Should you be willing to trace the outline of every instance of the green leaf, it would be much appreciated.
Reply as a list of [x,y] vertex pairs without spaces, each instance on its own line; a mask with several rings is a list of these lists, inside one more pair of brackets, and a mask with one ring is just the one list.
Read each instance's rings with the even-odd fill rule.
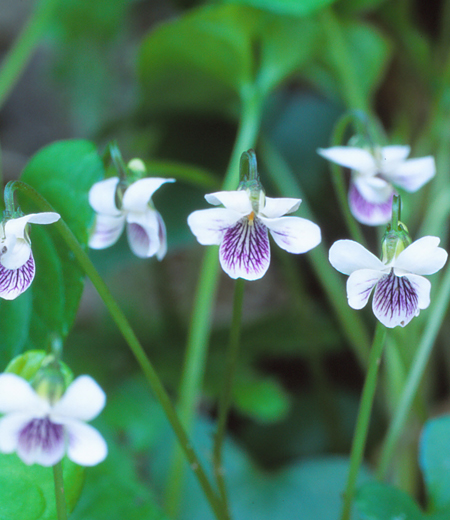
[[0,301],[0,329],[2,332],[2,336],[0,354],[0,370],[1,372],[12,358],[22,351],[27,340],[31,316],[32,303],[31,292],[28,291],[19,298],[11,301],[3,300]]
[[[78,307],[84,284],[84,274],[60,235],[53,225],[44,226],[32,225],[31,232],[32,249],[36,265],[36,276],[30,288],[14,302],[1,303],[4,313],[1,319],[7,320],[10,315],[12,320],[22,319],[22,333],[19,335],[11,320],[11,335],[7,336],[7,341],[12,342],[15,337],[24,349],[46,348],[54,337],[65,338],[73,323]],[[49,201],[66,222],[82,245],[87,245],[89,227],[92,223],[93,212],[88,203],[88,192],[93,183],[101,179],[103,175],[103,164],[91,142],[74,140],[54,143],[37,153],[26,166],[21,179],[32,186]],[[18,194],[20,205],[25,213],[42,211],[30,199]]]
[[[55,497],[53,472],[51,467],[42,467],[38,465],[27,466],[14,454],[8,455],[0,454],[0,520],[57,520],[57,515],[55,505]],[[84,468],[78,466],[66,458],[62,460],[66,502],[69,512],[73,510],[81,493],[84,481]]]
[[424,427],[420,442],[419,451],[419,462],[422,470],[428,496],[429,500],[429,511],[439,511],[450,508],[450,482],[448,477],[448,473],[450,465],[450,415],[445,415],[438,418],[427,421]]
[[369,482],[361,487],[357,493],[355,504],[361,520],[397,520],[401,519],[410,520],[424,520],[424,516],[418,506],[411,497],[402,491],[389,485],[377,482]]
[[227,2],[232,3],[248,5],[258,8],[274,12],[274,13],[298,16],[307,16],[335,2],[337,0],[226,0]]

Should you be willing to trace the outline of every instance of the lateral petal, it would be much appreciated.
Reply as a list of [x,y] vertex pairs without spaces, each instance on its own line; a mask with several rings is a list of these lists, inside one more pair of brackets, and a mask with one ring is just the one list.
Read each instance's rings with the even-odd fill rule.
[[263,209],[260,209],[260,216],[272,219],[274,218],[278,218],[289,213],[296,211],[299,207],[301,203],[301,199],[289,198],[275,198],[265,197],[265,205]]
[[4,373],[0,375],[0,413],[7,414],[14,412],[21,412],[32,411],[34,417],[42,416],[49,412],[50,408],[48,402],[40,397],[26,380],[12,373]]
[[31,284],[35,275],[35,264],[33,256],[30,250],[30,255],[28,261],[20,267],[16,269],[8,269],[0,263],[0,297],[7,300],[13,300],[22,294]]
[[425,236],[413,242],[400,253],[396,259],[394,266],[396,271],[401,270],[420,275],[429,275],[433,274],[442,268],[446,262],[448,255],[446,251],[438,246],[440,242],[439,237]]
[[152,177],[140,179],[129,186],[126,190],[123,197],[122,204],[123,209],[130,212],[143,213],[147,212],[148,204],[155,191],[160,188],[163,184],[175,182],[175,179]]
[[112,177],[96,183],[91,187],[89,194],[89,203],[96,213],[112,216],[118,216],[122,213],[117,207],[115,201],[116,188],[119,182],[119,177]]
[[219,245],[222,241],[224,235],[229,228],[235,225],[238,220],[242,218],[241,213],[224,208],[214,208],[210,209],[195,211],[188,216],[187,222],[192,232],[196,237],[199,243],[203,245]]
[[304,253],[317,246],[321,240],[321,231],[318,225],[306,219],[297,217],[264,218],[259,216],[259,218],[269,230],[277,245],[288,252],[296,254]]
[[369,269],[378,271],[382,271],[386,268],[382,261],[357,242],[350,240],[337,240],[331,247],[329,251],[329,260],[331,264],[335,269],[344,274],[349,275],[358,270],[363,269]]
[[252,222],[247,218],[243,216],[234,226],[227,229],[224,235],[219,252],[219,257],[222,268],[232,279],[242,278],[248,280],[253,280],[260,279],[266,272],[270,263],[270,249],[267,228],[261,220],[255,217]]
[[20,431],[32,420],[29,413],[13,413],[7,415],[0,419],[0,453],[11,453],[16,452],[18,444]]
[[391,167],[397,163],[402,162],[407,158],[410,153],[410,146],[406,145],[392,145],[381,148],[381,166],[383,172],[388,171]]
[[393,189],[391,195],[386,202],[377,203],[369,202],[359,191],[355,183],[351,182],[348,197],[350,210],[355,219],[363,224],[371,226],[376,226],[386,224],[391,218],[392,210]]
[[433,178],[436,172],[436,167],[434,157],[430,156],[421,158],[411,159],[403,162],[390,172],[386,174],[386,178],[393,183],[409,192],[415,192],[432,178]]
[[122,213],[115,216],[104,214],[96,214],[95,218],[94,227],[90,235],[88,244],[91,249],[104,249],[116,243],[123,231],[125,224],[125,217]]
[[374,158],[370,152],[362,148],[347,146],[338,146],[324,149],[319,148],[317,151],[321,156],[333,162],[356,171],[370,173],[376,171],[376,163]]
[[350,307],[358,310],[364,307],[367,303],[373,288],[378,282],[384,273],[378,270],[366,269],[361,269],[353,272],[349,277],[346,285],[348,302]]
[[150,209],[148,206],[146,213],[129,213],[127,216],[127,236],[129,245],[133,253],[140,258],[148,258],[155,255],[160,248],[159,235],[159,221],[156,214],[156,210]]
[[207,202],[213,205],[217,205],[222,204],[226,208],[234,212],[239,213],[240,216],[249,215],[252,211],[251,203],[248,195],[245,190],[238,190],[234,191],[225,191],[217,192],[205,195],[205,198]]
[[101,462],[106,458],[108,451],[106,442],[99,432],[91,426],[78,421],[70,421],[65,424],[68,434],[69,439],[67,453],[68,457],[77,464],[84,466],[92,466]]

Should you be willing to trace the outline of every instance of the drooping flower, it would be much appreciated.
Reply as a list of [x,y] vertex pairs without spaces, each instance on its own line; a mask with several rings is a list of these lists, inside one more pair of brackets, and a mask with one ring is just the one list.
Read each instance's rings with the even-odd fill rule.
[[360,309],[365,306],[374,288],[375,290],[372,302],[373,311],[378,320],[387,327],[406,326],[412,318],[419,315],[420,310],[425,309],[429,306],[431,283],[422,275],[432,275],[443,267],[447,259],[447,252],[438,246],[441,239],[431,236],[426,236],[412,243],[405,248],[401,246],[392,254],[384,255],[383,261],[378,258],[358,243],[351,240],[339,240],[332,245],[329,252],[329,260],[333,267],[344,274],[349,275],[347,282],[347,295],[349,305],[355,309]]
[[283,215],[294,212],[299,208],[301,200],[292,198],[274,198],[266,197],[261,189],[256,194],[250,190],[242,189],[235,191],[223,191],[205,195],[207,202],[214,205],[222,204],[224,208],[216,208],[194,211],[188,218],[188,225],[201,245],[220,245],[219,256],[222,268],[233,279],[240,278],[255,280],[261,278],[266,272],[270,263],[270,248],[268,235],[269,231],[274,240],[282,249],[295,254],[304,253],[318,245],[322,239],[319,226],[304,218]]
[[60,219],[60,214],[52,212],[45,212],[41,213],[31,214],[16,218],[12,218],[2,222],[0,249],[0,297],[9,300],[15,299],[27,289],[33,281],[35,274],[35,264],[31,248],[31,243],[28,231],[28,224],[50,224],[55,222]]
[[105,405],[105,394],[95,381],[90,376],[80,376],[71,383],[61,397],[55,400],[38,394],[26,380],[12,373],[0,374],[0,413],[6,414],[0,419],[0,452],[5,453],[16,453],[28,466],[35,463],[44,466],[51,466],[60,461],[65,454],[75,463],[85,466],[91,466],[103,461],[107,454],[107,446],[103,438],[96,429],[85,423],[96,417]]
[[391,219],[392,205],[392,199],[395,192],[393,185],[404,189],[409,192],[415,192],[433,177],[436,171],[434,158],[430,156],[412,159],[407,159],[410,152],[410,146],[393,145],[369,150],[370,149],[348,146],[339,146],[318,150],[319,154],[330,161],[351,169],[351,179],[348,197],[350,209],[354,217],[361,223],[374,226],[387,223]]
[[95,224],[89,240],[89,246],[94,249],[104,249],[114,244],[119,238],[126,224],[129,245],[134,254],[141,258],[147,258],[156,255],[160,261],[165,255],[167,250],[166,231],[162,217],[152,204],[151,197],[158,188],[165,183],[174,181],[174,179],[160,178],[146,178],[138,180],[127,187],[124,193],[118,208],[116,201],[120,198],[118,190],[119,178],[114,177],[95,183],[89,191],[89,203],[96,213]]

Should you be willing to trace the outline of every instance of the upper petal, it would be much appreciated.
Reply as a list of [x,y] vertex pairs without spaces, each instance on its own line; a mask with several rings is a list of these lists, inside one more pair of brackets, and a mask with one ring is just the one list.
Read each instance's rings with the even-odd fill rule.
[[121,214],[114,216],[103,214],[96,214],[93,230],[90,235],[88,244],[91,249],[103,249],[109,247],[117,242],[123,230],[125,223],[125,216]]
[[385,224],[391,220],[392,212],[393,189],[387,201],[379,203],[370,202],[362,196],[354,182],[351,182],[348,197],[350,210],[355,219],[363,224],[371,226],[376,226]]
[[296,211],[299,207],[301,203],[301,199],[289,198],[275,198],[265,197],[265,205],[263,209],[260,208],[260,216],[268,218],[277,218],[289,213]]
[[67,453],[68,457],[77,464],[84,466],[93,466],[103,461],[107,455],[107,445],[104,439],[98,431],[90,425],[75,421],[70,421],[65,424],[68,434],[69,439]]
[[397,166],[397,163],[402,162],[407,158],[410,152],[410,146],[406,145],[392,145],[381,148],[381,166],[382,172],[389,171],[390,167]]
[[378,271],[385,271],[385,266],[379,259],[360,244],[351,240],[337,240],[331,247],[329,251],[329,260],[332,266],[337,270],[345,274],[349,275],[355,271],[361,269],[370,269]]
[[26,380],[12,373],[4,373],[0,375],[0,413],[6,414],[16,412],[32,411],[35,418],[43,415],[49,411],[50,407],[48,402],[40,397]]
[[448,255],[446,251],[438,246],[440,242],[439,237],[425,236],[413,242],[400,253],[396,259],[394,265],[396,270],[402,270],[420,275],[429,275],[433,274],[442,268],[446,262]]
[[226,208],[240,214],[240,216],[247,215],[252,212],[252,208],[248,193],[244,190],[239,190],[235,191],[225,191],[217,192],[205,195],[207,202],[213,205],[217,205],[222,204]]
[[86,421],[90,421],[98,415],[105,406],[106,399],[106,395],[97,383],[90,376],[84,375],[76,378],[69,386],[59,401],[53,407],[52,412],[52,416],[56,422],[58,417],[64,417]]
[[227,229],[224,235],[219,252],[219,257],[222,268],[232,279],[242,278],[248,280],[253,280],[260,279],[266,272],[270,263],[270,249],[267,229],[261,220],[256,217],[253,220],[243,217],[233,226]]
[[169,182],[175,182],[175,179],[152,177],[140,179],[129,186],[125,191],[122,202],[122,208],[127,211],[134,212],[146,212],[150,200],[155,191],[162,185]]
[[355,309],[361,309],[366,305],[373,288],[384,274],[384,273],[378,270],[366,269],[361,269],[353,272],[349,277],[346,285],[348,302],[350,306]]
[[371,173],[376,171],[376,163],[374,157],[369,151],[362,148],[347,146],[338,146],[329,148],[317,150],[320,155],[325,158],[342,166],[350,168],[355,171]]
[[296,254],[304,253],[317,246],[321,240],[321,231],[318,225],[306,219],[298,217],[264,218],[259,217],[269,230],[277,245],[288,252]]
[[187,221],[192,233],[195,235],[199,243],[203,245],[219,245],[222,241],[224,235],[228,228],[234,225],[243,216],[234,211],[224,208],[213,208],[211,209],[201,210],[195,211],[189,215]]
[[116,205],[115,198],[117,186],[119,182],[119,177],[112,177],[96,183],[91,188],[89,192],[89,203],[94,210],[98,213],[113,216],[119,216],[121,212]]
[[157,215],[157,211],[147,206],[147,210],[142,213],[130,212],[127,216],[127,236],[130,247],[134,254],[141,258],[148,258],[156,254],[160,248],[160,235],[159,231],[160,221]]
[[436,174],[436,167],[434,157],[430,156],[422,158],[412,159],[403,162],[390,172],[386,176],[391,182],[410,192],[415,192],[431,179]]
[[2,261],[0,261],[0,297],[7,300],[13,300],[22,294],[31,284],[35,275],[35,264],[33,256],[30,250],[29,260],[17,269],[8,269],[2,265]]
[[42,224],[50,224],[55,222],[60,219],[60,214],[53,212],[44,212],[40,213],[29,214],[24,216],[16,219],[10,219],[6,221],[5,226],[5,234],[7,238],[9,234],[10,235],[14,235],[18,238],[24,238],[26,225],[29,223]]

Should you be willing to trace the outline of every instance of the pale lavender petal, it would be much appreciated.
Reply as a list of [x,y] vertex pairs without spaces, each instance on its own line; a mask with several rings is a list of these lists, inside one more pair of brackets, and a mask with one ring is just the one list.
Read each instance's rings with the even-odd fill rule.
[[119,182],[119,177],[112,177],[94,184],[89,191],[89,203],[96,213],[112,216],[119,216],[121,212],[116,205],[116,189]]
[[357,242],[350,240],[337,240],[331,247],[329,251],[329,260],[331,264],[335,269],[344,274],[349,275],[357,270],[366,269],[382,271],[386,268],[382,261]]
[[369,151],[362,148],[347,146],[338,146],[325,149],[317,149],[318,153],[323,157],[335,163],[359,172],[375,173],[377,169],[375,159]]
[[159,236],[159,222],[156,210],[149,208],[145,213],[129,213],[127,216],[127,237],[130,248],[135,255],[141,258],[148,258],[154,256],[160,248]]
[[435,159],[431,156],[422,158],[412,159],[403,162],[390,172],[385,175],[388,180],[409,192],[415,192],[432,178],[433,178],[436,172]]
[[301,199],[289,198],[275,198],[265,197],[265,205],[263,209],[260,208],[260,216],[268,218],[278,218],[286,214],[291,213],[297,210],[301,203]]
[[92,466],[101,462],[106,458],[108,451],[106,442],[98,431],[91,426],[77,421],[72,421],[65,424],[68,434],[68,445],[67,456],[74,462],[83,466]]
[[381,148],[381,164],[383,173],[397,163],[402,162],[407,158],[410,152],[410,147],[407,145],[392,145]]
[[236,222],[242,218],[241,214],[225,208],[215,208],[195,211],[189,215],[187,221],[192,233],[195,235],[199,243],[203,245],[218,245],[222,242],[224,235],[228,229],[236,224]]
[[421,299],[422,306],[426,301],[427,286],[429,292],[431,285],[425,278],[419,277],[415,278],[407,276],[399,277],[392,271],[381,278],[376,287],[372,304],[373,311],[378,320],[384,325],[389,328],[400,326],[404,327],[420,312],[419,301],[419,290],[423,293]]
[[355,309],[361,309],[366,305],[373,288],[384,275],[383,271],[367,269],[361,269],[353,272],[348,278],[346,287],[347,289],[347,295],[349,306]]
[[17,454],[26,464],[30,465],[36,463],[43,466],[52,466],[61,460],[65,452],[66,442],[66,438],[64,426],[60,424],[55,424],[50,421],[48,417],[43,418],[33,419],[25,425],[19,433],[17,448]]
[[379,203],[372,203],[367,201],[359,192],[354,183],[351,183],[349,193],[349,206],[352,214],[355,218],[357,220],[363,224],[371,226],[383,225],[390,221],[392,214],[392,205],[393,193],[387,202]]
[[268,268],[270,263],[270,251],[267,228],[257,217],[250,221],[246,216],[237,222],[234,226],[227,229],[220,247],[219,256],[221,265],[224,271],[233,279],[240,278],[248,280],[255,280],[260,278],[264,275]]
[[12,373],[4,373],[0,375],[0,413],[6,414],[13,412],[20,412],[31,411],[34,417],[43,416],[49,412],[50,406],[48,402],[40,397],[26,380]]
[[125,216],[121,214],[114,216],[103,214],[97,214],[95,218],[94,227],[89,238],[88,244],[91,249],[104,249],[116,243],[123,231],[125,224]]
[[0,262],[0,297],[9,300],[15,299],[27,289],[33,281],[35,274],[35,265],[33,256],[31,252],[28,261],[18,269],[6,269]]
[[167,251],[167,244],[166,229],[165,224],[159,212],[156,212],[158,220],[159,225],[158,232],[159,244],[159,248],[156,253],[157,259],[162,261]]
[[395,261],[395,270],[402,270],[410,273],[414,273],[420,275],[429,275],[433,274],[442,268],[446,262],[448,255],[446,251],[438,246],[440,242],[439,237],[427,236],[417,240],[412,243],[399,254]]
[[97,383],[90,376],[84,375],[76,378],[69,386],[62,397],[53,407],[51,417],[55,422],[63,422],[60,417],[89,421],[96,417],[105,406],[106,399],[106,395]]
[[225,191],[217,192],[205,195],[207,202],[213,205],[217,205],[222,204],[226,208],[234,212],[239,213],[240,217],[250,214],[252,212],[252,208],[248,193],[244,190],[238,190],[236,191]]
[[125,191],[122,202],[122,208],[127,211],[140,213],[141,212],[146,212],[150,200],[155,191],[160,188],[163,184],[168,183],[175,182],[175,179],[150,177],[148,178],[140,179],[129,186]]
[[298,217],[267,218],[259,217],[269,230],[277,245],[288,252],[296,254],[304,253],[317,246],[321,240],[321,232],[319,226],[309,220]]

